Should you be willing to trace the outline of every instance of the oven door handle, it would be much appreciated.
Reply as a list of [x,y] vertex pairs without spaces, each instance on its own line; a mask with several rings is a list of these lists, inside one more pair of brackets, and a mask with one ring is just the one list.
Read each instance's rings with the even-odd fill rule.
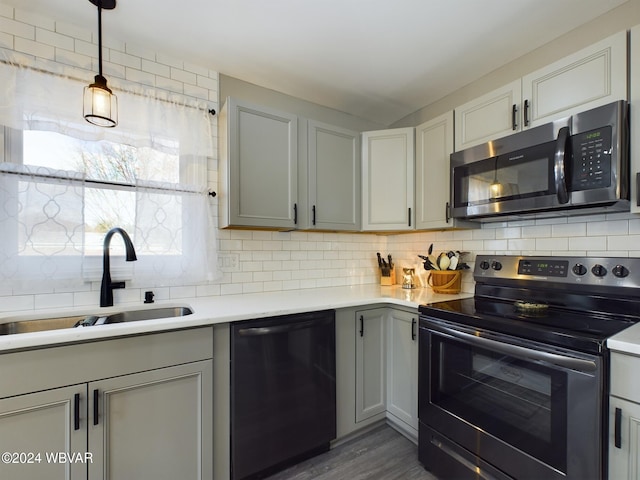
[[439,325],[435,331],[436,333],[441,332],[453,337],[464,340],[468,343],[489,349],[504,354],[530,360],[542,360],[566,368],[586,372],[594,372],[598,369],[596,363],[593,361],[566,356],[544,351],[536,350],[516,345],[509,344],[489,339]]

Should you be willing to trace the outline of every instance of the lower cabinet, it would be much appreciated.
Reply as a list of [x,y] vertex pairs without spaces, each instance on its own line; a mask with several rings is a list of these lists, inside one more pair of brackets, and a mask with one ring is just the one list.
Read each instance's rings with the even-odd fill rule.
[[346,438],[351,434],[385,419],[408,437],[417,441],[418,429],[417,409],[418,327],[418,312],[411,309],[373,306],[369,309],[341,309],[336,312],[337,418],[337,439]]
[[210,479],[213,472],[206,464],[211,460],[212,444],[206,433],[212,421],[211,398],[213,376],[211,361],[197,362],[89,383],[89,450],[95,454],[93,462],[89,464],[89,479],[186,479]]
[[[615,397],[610,397],[610,428],[613,439],[609,446],[609,479],[640,479],[640,404]],[[618,440],[616,443],[616,429]]]
[[387,308],[377,309],[357,312],[355,326],[357,331],[356,338],[355,358],[356,372],[356,400],[355,421],[359,422],[385,412],[386,408],[386,322]]
[[[76,398],[83,403],[86,412],[86,385],[74,385],[0,400],[0,449],[3,455],[0,467],[0,478],[16,480],[49,479],[85,479],[87,475],[87,467],[84,461],[87,450],[87,435],[86,422],[74,429],[74,409],[79,403],[73,402]],[[81,456],[80,461],[72,463],[58,457],[61,452],[67,453],[78,452]],[[85,460],[91,461],[91,456]]]
[[[5,393],[17,395],[0,398],[0,451],[6,452],[0,467],[0,478],[23,479],[138,479],[209,479],[213,477],[212,453],[212,328],[157,334],[2,355],[0,373],[15,380]],[[39,384],[42,391],[23,393]],[[51,388],[55,383],[71,385]]]
[[418,425],[418,317],[417,313],[394,309],[389,309],[388,326],[387,391],[387,411],[390,419],[407,434],[417,439]]
[[640,368],[640,357],[614,352],[611,352],[611,385],[609,401],[609,479],[640,479],[640,384],[634,381]]

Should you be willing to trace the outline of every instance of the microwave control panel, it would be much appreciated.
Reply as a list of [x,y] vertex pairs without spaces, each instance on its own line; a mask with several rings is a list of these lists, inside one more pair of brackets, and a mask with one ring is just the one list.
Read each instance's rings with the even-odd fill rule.
[[611,160],[612,138],[611,126],[608,126],[571,136],[573,159],[571,167],[572,169],[572,177],[571,191],[588,190],[610,187],[611,181]]

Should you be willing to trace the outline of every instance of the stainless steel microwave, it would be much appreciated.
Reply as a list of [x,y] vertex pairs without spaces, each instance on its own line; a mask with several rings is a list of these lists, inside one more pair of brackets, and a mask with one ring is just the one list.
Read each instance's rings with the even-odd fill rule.
[[629,174],[628,105],[624,100],[606,105],[461,151],[451,154],[451,216],[455,218],[476,219],[487,221],[518,218],[620,211],[629,211]]

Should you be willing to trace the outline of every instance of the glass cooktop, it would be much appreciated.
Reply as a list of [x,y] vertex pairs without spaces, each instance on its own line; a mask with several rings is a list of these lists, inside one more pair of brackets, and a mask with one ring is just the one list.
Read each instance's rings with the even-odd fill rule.
[[483,329],[590,353],[602,353],[606,339],[634,324],[636,320],[632,318],[610,313],[576,311],[560,307],[534,304],[521,305],[518,301],[489,299],[475,297],[471,298],[439,302],[421,306],[420,311],[422,315],[470,326],[481,330]]

